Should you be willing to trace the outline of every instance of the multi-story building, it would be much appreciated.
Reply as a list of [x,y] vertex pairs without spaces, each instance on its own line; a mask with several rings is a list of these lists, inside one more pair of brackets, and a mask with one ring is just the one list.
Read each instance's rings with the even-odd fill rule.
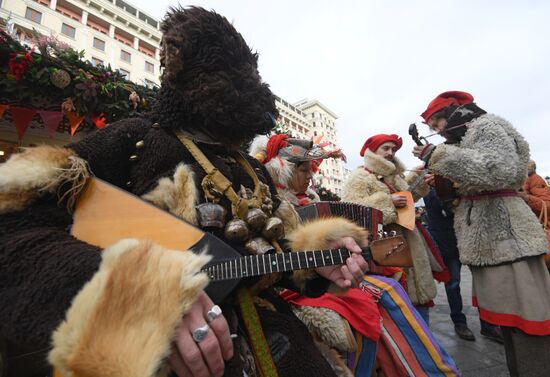
[[283,99],[276,96],[275,98],[276,106],[279,112],[279,116],[278,123],[282,125],[291,132],[292,136],[298,138],[309,139],[313,134],[311,129],[312,127],[310,122],[306,118],[306,114],[299,109]]
[[[291,104],[277,96],[276,101],[276,105],[279,112],[279,122],[289,129],[293,136],[301,138],[310,138],[323,135],[322,141],[329,143],[328,149],[334,150],[340,148],[337,136],[336,123],[337,115],[319,101],[305,99],[293,104]],[[344,170],[345,166],[343,161],[339,160],[328,159],[321,164],[319,172],[315,178],[317,185],[321,185],[335,193],[341,196],[344,179]]]
[[32,30],[47,36],[52,35],[79,51],[84,50],[86,59],[95,64],[110,65],[124,74],[133,82],[150,86],[158,84],[160,70],[159,47],[161,36],[159,21],[124,1],[120,0],[0,0],[0,17],[14,23],[15,31],[20,41],[31,45],[30,35]]

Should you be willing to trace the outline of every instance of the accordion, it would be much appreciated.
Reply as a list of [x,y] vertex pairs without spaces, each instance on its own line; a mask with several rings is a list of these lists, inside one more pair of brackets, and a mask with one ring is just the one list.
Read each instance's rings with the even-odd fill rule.
[[326,217],[332,217],[337,216],[342,217],[354,222],[369,231],[369,239],[376,240],[380,231],[382,230],[383,221],[382,212],[376,209],[354,203],[344,202],[323,201],[321,202],[313,203],[296,209],[302,220],[308,220]]

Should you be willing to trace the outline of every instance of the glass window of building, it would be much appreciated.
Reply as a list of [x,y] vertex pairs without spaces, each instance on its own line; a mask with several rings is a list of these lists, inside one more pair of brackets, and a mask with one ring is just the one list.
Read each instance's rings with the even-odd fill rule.
[[128,80],[130,80],[130,72],[126,70],[123,69],[119,69],[119,72]]
[[105,51],[105,41],[102,40],[96,37],[94,37],[93,43],[93,47],[99,50],[104,51]]
[[124,50],[121,50],[121,52],[120,59],[126,62],[130,63],[131,61],[131,54],[128,52]]
[[75,38],[76,33],[76,29],[73,27],[64,23],[63,22],[61,29],[61,33],[66,36],[73,38]]
[[154,64],[151,63],[147,61],[145,61],[145,71],[150,73],[154,73]]
[[27,7],[25,15],[26,18],[32,21],[37,23],[41,23],[42,13],[35,10],[29,7]]
[[95,67],[101,65],[103,65],[103,61],[100,59],[93,57],[92,56],[91,61],[92,65]]
[[146,79],[144,79],[145,85],[150,88],[153,88],[157,86],[153,81]]

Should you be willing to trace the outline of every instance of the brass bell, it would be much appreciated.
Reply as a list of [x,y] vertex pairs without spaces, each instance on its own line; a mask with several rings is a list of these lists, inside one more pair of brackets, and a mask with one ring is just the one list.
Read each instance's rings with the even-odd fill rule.
[[255,237],[246,242],[245,247],[247,251],[251,254],[255,254],[261,255],[266,253],[274,249],[273,247],[265,238],[261,237]]
[[231,242],[243,242],[249,238],[249,230],[247,226],[246,222],[240,219],[233,219],[227,223],[225,228],[224,235],[227,240]]
[[246,217],[246,222],[253,230],[258,231],[258,232],[262,230],[265,225],[268,218],[267,216],[261,209],[257,208],[250,208]]
[[214,203],[206,202],[207,203],[202,203],[196,206],[197,216],[198,222],[201,228],[214,228],[221,229],[225,226],[226,222],[226,217],[227,211],[223,206]]
[[262,232],[262,234],[266,239],[271,240],[276,240],[281,239],[284,235],[284,228],[282,220],[277,217],[270,217],[267,221],[265,226]]

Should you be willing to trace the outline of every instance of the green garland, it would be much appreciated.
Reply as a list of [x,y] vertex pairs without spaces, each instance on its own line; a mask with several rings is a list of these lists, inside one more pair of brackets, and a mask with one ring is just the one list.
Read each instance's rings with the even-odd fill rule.
[[51,37],[35,36],[38,51],[23,45],[4,32],[0,30],[0,103],[47,110],[62,111],[73,111],[85,117],[87,127],[94,127],[92,119],[102,114],[108,124],[120,119],[137,116],[148,111],[157,93],[157,88],[149,88],[126,80],[122,74],[108,66],[93,66],[90,62],[83,59],[84,51],[77,51]]
[[317,192],[319,196],[322,201],[341,201],[341,198],[335,193],[321,185],[316,185],[316,186],[312,188]]

